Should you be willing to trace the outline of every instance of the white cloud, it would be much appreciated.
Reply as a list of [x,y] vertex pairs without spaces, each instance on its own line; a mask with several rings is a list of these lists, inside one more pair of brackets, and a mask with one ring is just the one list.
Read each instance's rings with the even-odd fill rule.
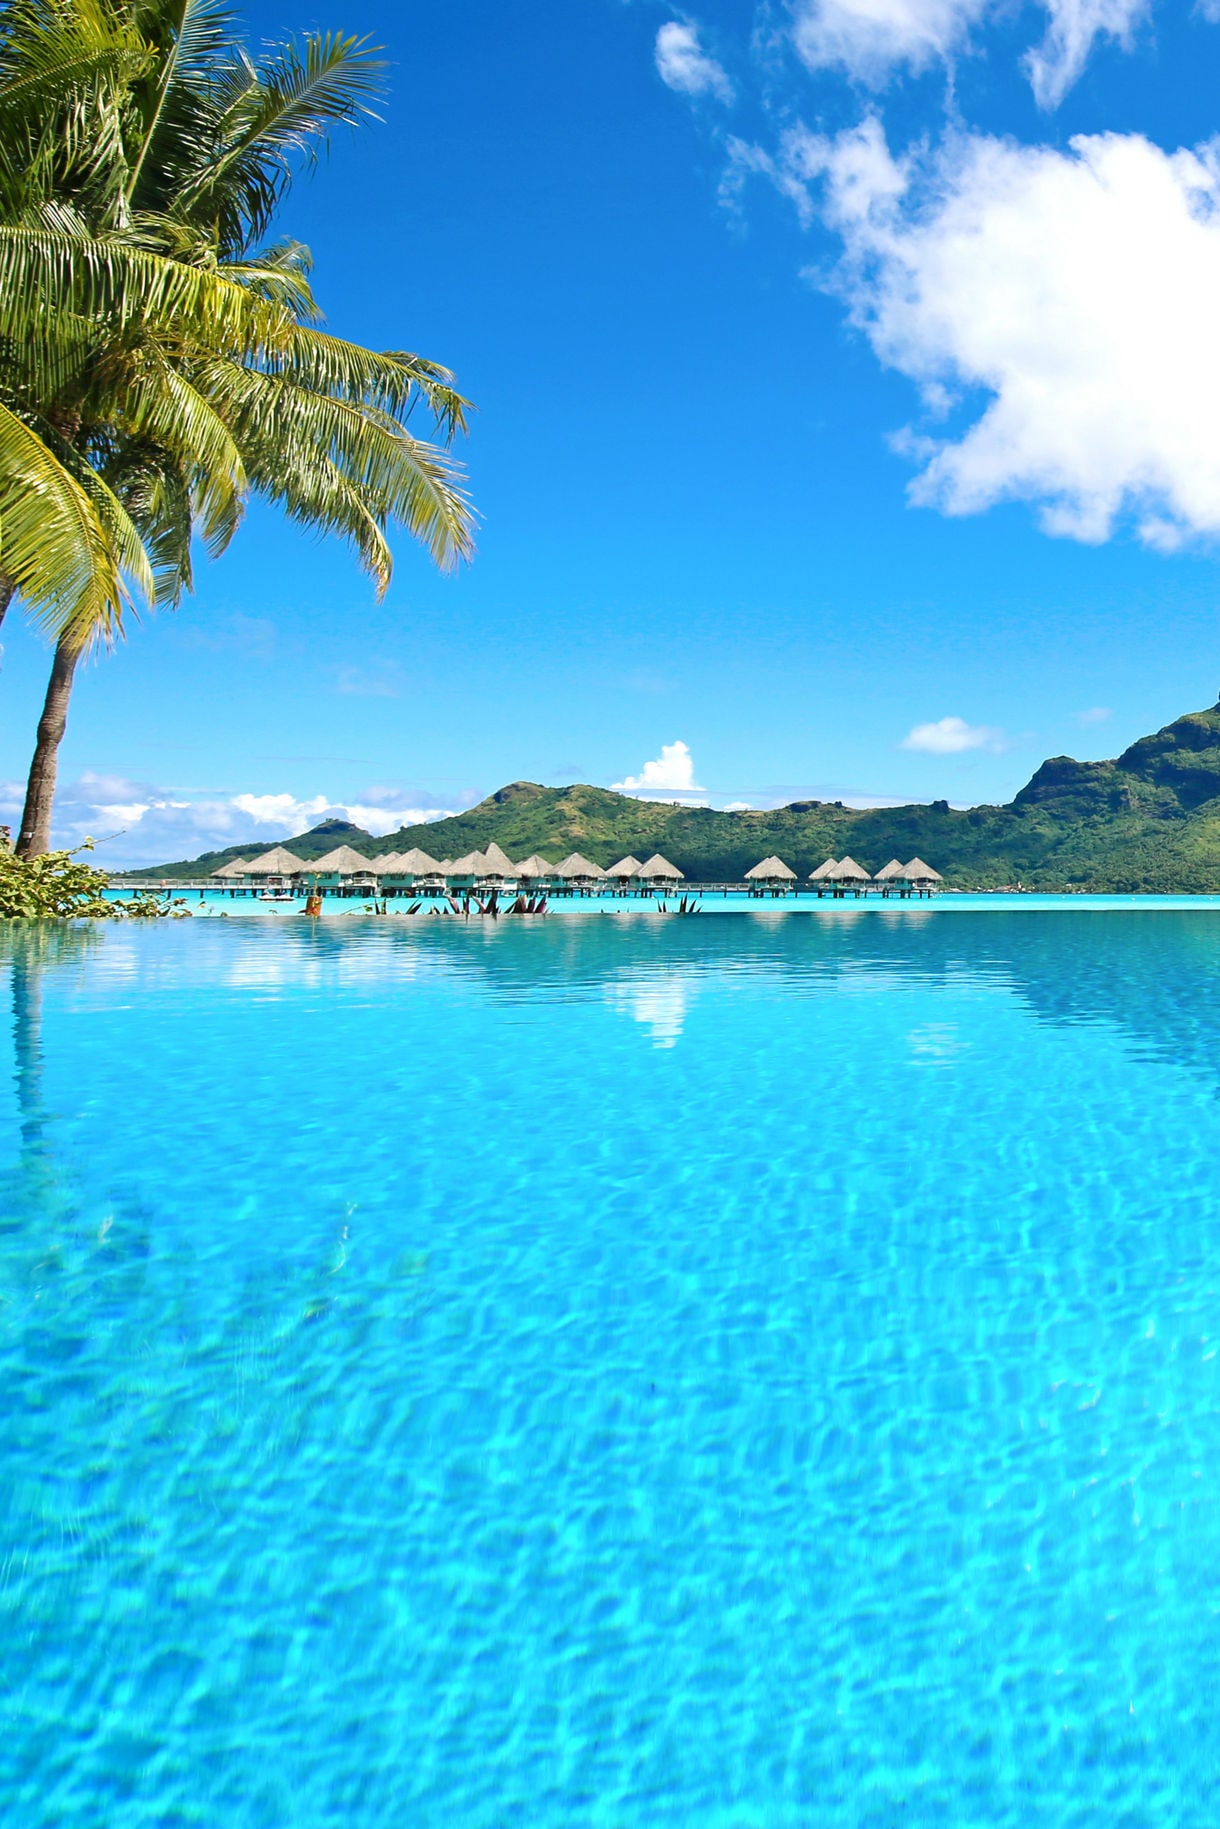
[[811,197],[819,178],[822,213],[843,239],[843,259],[817,282],[840,295],[883,363],[915,380],[935,418],[956,404],[974,419],[956,438],[906,431],[894,443],[921,464],[910,499],[950,514],[968,514],[1017,498],[1037,503],[1045,531],[1096,543],[1109,537],[1119,516],[1132,512],[1144,543],[1165,551],[1191,536],[1220,534],[1220,141],[1169,154],[1137,135],[1076,136],[1066,151],[962,133],[926,155],[894,159],[876,120],[830,140],[795,129],[770,162],[783,185]]
[[792,38],[801,59],[812,69],[838,67],[855,79],[879,87],[897,65],[917,70],[947,57],[965,43],[971,29],[989,9],[990,0],[794,0]]
[[698,26],[690,23],[672,21],[659,28],[655,45],[655,63],[662,80],[673,90],[693,97],[710,95],[727,104],[733,100],[733,88],[726,72],[717,60],[704,51],[700,43]]
[[1147,15],[1146,0],[1043,0],[1050,19],[1042,44],[1029,52],[1023,61],[1039,106],[1046,108],[1056,107],[1081,74],[1097,38],[1108,37],[1129,49],[1134,26]]
[[753,803],[739,800],[727,803],[723,810],[730,812],[737,812],[741,811],[754,810]]
[[901,747],[908,750],[940,755],[949,755],[982,748],[998,748],[1003,746],[1003,734],[988,726],[972,726],[958,716],[948,716],[934,722],[928,722],[914,726],[901,743]]
[[[792,40],[801,59],[810,69],[840,68],[852,79],[880,89],[898,67],[919,71],[968,49],[972,33],[984,20],[1009,10],[1002,0],[791,0]],[[1041,0],[1049,21],[1041,44],[1027,53],[1023,61],[1040,107],[1055,107],[1079,76],[1097,39],[1107,37],[1129,47],[1134,26],[1147,14],[1147,0]]]
[[695,781],[693,758],[686,743],[680,740],[662,746],[660,756],[645,763],[639,776],[628,776],[623,781],[612,784],[614,791],[641,791],[656,790],[699,793],[703,791]]
[[[237,844],[260,849],[301,833],[324,818],[347,819],[379,837],[402,826],[430,822],[446,816],[448,808],[404,804],[404,794],[372,787],[356,801],[340,802],[322,794],[301,798],[288,793],[223,795],[165,790],[150,784],[88,773],[60,788],[55,801],[54,843],[71,848],[89,836],[99,842],[99,862],[111,868],[166,862]],[[23,790],[18,783],[0,784],[0,820],[14,825],[20,816]]]
[[1108,720],[1113,715],[1110,707],[1093,707],[1074,714],[1078,723],[1085,726],[1097,725]]
[[241,792],[228,803],[256,824],[267,824],[279,828],[293,827],[299,831],[303,824],[313,823],[326,813],[330,804],[325,796],[316,796],[307,800],[300,800],[287,793],[257,795]]

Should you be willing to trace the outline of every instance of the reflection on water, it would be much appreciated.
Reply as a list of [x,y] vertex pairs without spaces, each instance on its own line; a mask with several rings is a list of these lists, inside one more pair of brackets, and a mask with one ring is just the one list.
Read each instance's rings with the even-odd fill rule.
[[16,1102],[19,1148],[15,1162],[0,1169],[0,1226],[21,1224],[32,1214],[53,1212],[65,1197],[55,1170],[44,1089],[43,995],[46,978],[75,972],[96,946],[98,935],[92,924],[61,922],[0,922],[0,966],[6,967],[11,999],[12,1078]]
[[611,985],[611,996],[614,1004],[648,1029],[655,1047],[667,1049],[673,1047],[682,1034],[688,1006],[698,987],[699,980],[695,973],[662,972],[651,976],[641,974],[625,977]]
[[1220,916],[954,913],[920,910],[623,922],[211,925],[0,930],[15,1050],[0,1130],[0,1822],[119,1829],[198,1821],[233,1829],[758,1824],[1211,1828],[1220,1731],[1211,1702],[1220,1506],[1220,1306],[1214,1269],[1220,1150]]

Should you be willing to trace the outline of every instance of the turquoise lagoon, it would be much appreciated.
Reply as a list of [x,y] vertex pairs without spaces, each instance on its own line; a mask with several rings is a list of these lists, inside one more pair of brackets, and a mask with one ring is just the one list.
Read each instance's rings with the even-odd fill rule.
[[0,1820],[9,1828],[602,1826],[1212,1826],[1220,1808],[1220,912],[845,907],[797,919],[771,908],[722,920],[208,922],[7,931],[0,940],[12,1011],[0,1101]]

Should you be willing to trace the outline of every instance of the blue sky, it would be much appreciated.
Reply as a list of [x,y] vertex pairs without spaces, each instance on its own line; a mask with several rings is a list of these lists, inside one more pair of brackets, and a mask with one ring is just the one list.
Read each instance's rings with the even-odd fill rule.
[[[304,538],[258,507],[179,613],[150,620],[81,677],[63,752],[59,836],[108,835],[107,862],[151,861],[228,843],[270,843],[337,807],[386,830],[408,812],[459,809],[511,779],[654,784],[720,805],[796,798],[1003,800],[1050,754],[1107,755],[1185,709],[1211,704],[1220,688],[1220,151],[1220,27],[1199,8],[1085,0],[1022,8],[971,0],[703,0],[690,12],[641,0],[461,0],[409,5],[381,0],[262,0],[245,8],[253,41],[320,24],[373,36],[393,64],[383,123],[337,138],[329,159],[294,191],[282,223],[314,248],[316,287],[332,329],[381,347],[410,347],[449,364],[479,408],[464,453],[482,520],[477,561],[446,579],[400,536],[394,584],[381,605],[343,548]],[[48,661],[36,638],[9,619],[0,778],[23,779]]]

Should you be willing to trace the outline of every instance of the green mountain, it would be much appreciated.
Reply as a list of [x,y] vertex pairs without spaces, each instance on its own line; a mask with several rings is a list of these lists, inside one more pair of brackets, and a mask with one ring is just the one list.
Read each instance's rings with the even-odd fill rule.
[[[555,861],[575,848],[604,867],[629,851],[642,858],[659,850],[693,880],[740,880],[745,870],[771,852],[781,856],[803,877],[826,857],[850,855],[874,873],[891,858],[923,857],[957,887],[996,887],[1019,881],[1030,888],[1106,891],[1220,891],[1220,706],[1185,715],[1110,761],[1080,762],[1065,756],[1048,759],[1008,805],[953,810],[946,802],[855,811],[838,803],[803,801],[767,812],[727,812],[646,802],[587,785],[550,789],[528,781],[510,784],[465,813],[429,824],[406,827],[379,839],[343,821],[331,821],[285,843],[306,859],[346,842],[368,856],[419,846],[435,857],[455,857],[495,841],[513,858],[537,851]],[[135,877],[177,879],[205,876],[233,857],[253,854],[249,844],[134,873]]]

